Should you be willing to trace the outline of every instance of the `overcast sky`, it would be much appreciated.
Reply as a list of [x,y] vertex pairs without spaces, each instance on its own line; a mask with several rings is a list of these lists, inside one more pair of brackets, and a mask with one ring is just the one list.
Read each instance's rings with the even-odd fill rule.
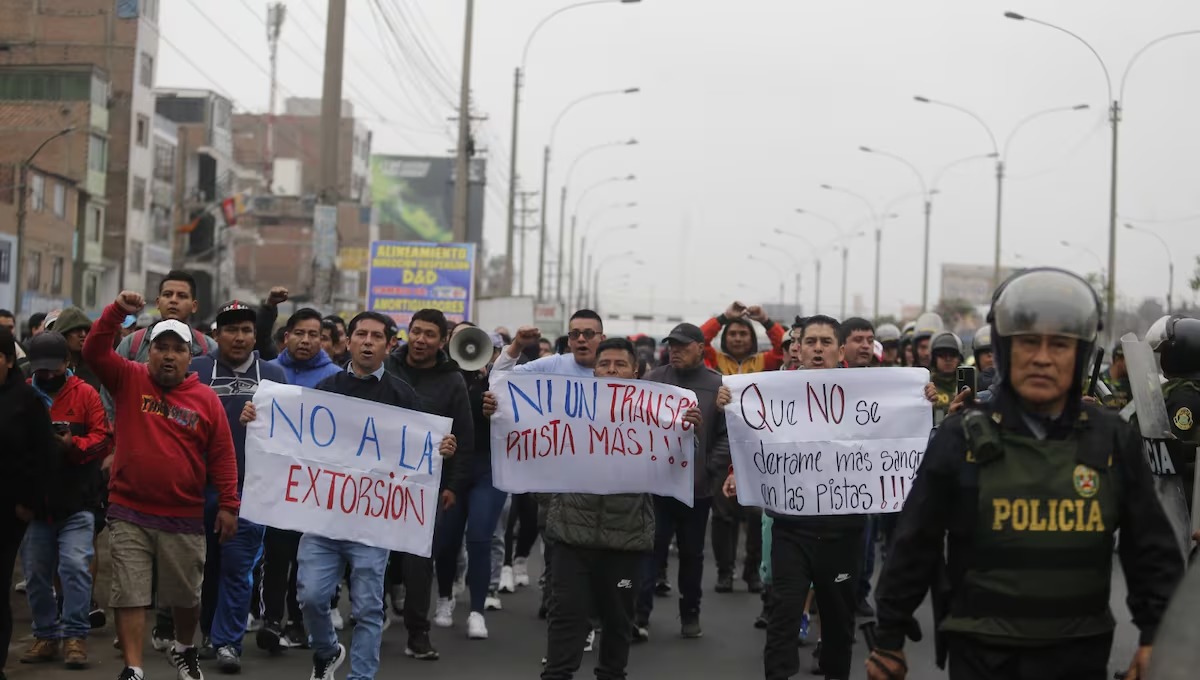
[[[645,0],[638,4],[600,4],[566,11],[547,24],[531,45],[522,113],[519,170],[525,189],[540,190],[542,151],[553,121],[570,101],[593,92],[639,86],[641,94],[598,98],[575,107],[558,128],[551,177],[551,224],[557,231],[558,193],[568,166],[585,148],[633,137],[639,145],[598,151],[579,163],[571,184],[570,210],[584,189],[609,177],[636,174],[638,180],[597,187],[579,209],[580,225],[591,221],[598,259],[637,249],[646,266],[617,258],[601,277],[607,311],[701,314],[723,308],[729,300],[776,302],[780,277],[772,266],[748,258],[753,252],[784,272],[791,303],[796,262],[802,266],[802,301],[811,312],[814,273],[809,247],[774,230],[795,231],[823,247],[838,236],[831,226],[794,212],[800,207],[837,221],[846,233],[871,229],[866,206],[853,198],[821,189],[823,183],[846,187],[868,198],[880,213],[897,198],[883,232],[881,312],[920,302],[923,221],[917,179],[899,162],[857,150],[862,144],[903,156],[931,182],[940,169],[964,157],[992,152],[991,142],[979,123],[952,109],[912,101],[917,94],[967,107],[985,120],[1007,152],[1003,261],[1007,266],[1058,265],[1086,274],[1107,263],[1110,131],[1104,74],[1084,45],[1053,29],[1003,18],[1008,9],[1068,28],[1087,39],[1105,59],[1117,90],[1128,61],[1147,42],[1171,32],[1200,28],[1200,4],[1192,0],[1041,0],[1035,3],[948,0],[808,2],[791,0]],[[1155,232],[1171,244],[1177,300],[1192,297],[1187,285],[1200,244],[1200,94],[1200,35],[1164,42],[1144,54],[1126,82],[1120,153],[1119,214]],[[393,46],[384,51],[374,0],[350,0],[345,95],[374,129],[376,153],[445,154],[454,144],[449,124],[461,61],[464,0],[383,0],[420,40],[403,35],[407,50],[428,53],[446,76],[402,64]],[[232,97],[240,110],[267,110],[265,0],[174,0],[162,4],[158,85],[214,88]],[[472,83],[476,112],[489,118],[477,131],[491,167],[485,237],[491,253],[504,250],[513,75],[526,39],[539,20],[569,0],[477,0]],[[930,298],[936,301],[942,262],[991,264],[995,214],[995,162],[985,159],[963,164],[943,175],[933,207]],[[320,97],[325,0],[290,0],[280,53],[281,96]],[[1155,238],[1120,229],[1117,286],[1125,298],[1166,297],[1166,253]],[[849,293],[871,309],[875,254],[873,237],[850,240]],[[841,276],[840,257],[822,247],[821,312],[837,313]],[[1031,112],[1086,103],[1091,110],[1054,113],[1029,123],[1006,145],[1013,127]],[[608,205],[632,201],[639,207],[596,214]],[[203,75],[181,58],[179,49],[201,66]],[[231,39],[257,61],[254,65],[231,45]],[[639,231],[611,231],[636,221]]]

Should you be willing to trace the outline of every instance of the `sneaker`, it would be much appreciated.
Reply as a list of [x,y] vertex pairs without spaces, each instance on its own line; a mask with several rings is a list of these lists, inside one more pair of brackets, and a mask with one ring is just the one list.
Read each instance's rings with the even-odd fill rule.
[[514,572],[514,567],[506,565],[502,567],[499,582],[499,591],[503,593],[511,593],[515,592]]
[[82,669],[87,667],[88,663],[87,647],[85,639],[75,638],[65,640],[64,645],[64,660],[65,664],[68,669]]
[[98,606],[93,600],[89,614],[89,627],[93,630],[103,628],[107,622],[105,610]]
[[485,600],[485,611],[498,611],[502,610],[502,603],[497,590],[494,589],[489,591]]
[[45,639],[36,639],[30,647],[20,658],[20,663],[25,664],[31,664],[52,662],[57,660],[59,651],[59,644],[57,640]]
[[245,631],[246,634],[255,633],[262,629],[264,623],[262,619],[256,617],[252,614],[249,614],[247,618],[247,623]]
[[759,594],[763,591],[763,584],[761,578],[756,574],[752,574],[750,577],[746,578],[747,588],[750,593]]
[[181,652],[173,647],[168,653],[171,663],[177,668],[178,672],[177,676],[178,680],[203,680],[203,675],[199,667],[198,650],[194,647],[188,647]]
[[346,655],[346,651],[343,645],[337,644],[337,654],[331,659],[319,659],[314,653],[313,664],[313,670],[309,680],[333,680],[335,671],[341,666],[345,659]]
[[256,634],[256,644],[259,649],[267,652],[273,656],[280,654],[286,648],[283,643],[284,635],[278,622],[267,621],[263,626]]
[[514,559],[513,568],[513,577],[514,585],[518,587],[526,587],[530,585],[527,562],[527,558],[518,557]]
[[281,642],[286,648],[301,649],[310,649],[307,631],[301,622],[291,622],[285,630]]
[[764,608],[757,616],[753,624],[753,628],[761,630],[766,629],[768,625],[768,613],[764,605]]
[[715,591],[718,593],[729,593],[733,591],[733,580],[732,575],[725,574],[718,576],[715,587]]
[[201,645],[198,649],[198,659],[208,661],[215,660],[217,657],[216,649],[213,647],[210,636],[203,636]]
[[656,579],[654,590],[654,595],[661,597],[667,597],[672,591],[672,584],[665,578]]
[[593,651],[596,634],[596,630],[591,630],[588,634],[583,652],[589,652]]
[[548,607],[545,603],[539,606],[537,614],[538,619],[543,620],[548,620]]
[[439,660],[439,655],[432,645],[427,632],[410,633],[405,650],[405,655],[418,660]]
[[433,625],[443,628],[449,628],[453,626],[453,612],[456,602],[453,597],[445,598],[439,597],[437,600],[435,614],[432,620]]
[[811,668],[811,673],[814,675],[823,675],[823,671],[821,667],[820,660],[822,648],[822,643],[819,639],[813,652],[813,660]]
[[112,644],[113,648],[118,651],[122,649],[119,637],[115,637]]
[[155,626],[152,630],[152,645],[156,651],[164,652],[173,647],[174,643],[174,630],[169,630],[164,627]]
[[703,632],[699,622],[699,618],[698,614],[691,614],[681,616],[681,637],[688,639],[697,639],[703,637]]
[[488,632],[483,614],[476,612],[471,612],[467,618],[468,639],[477,640],[483,640],[488,638]]
[[144,674],[142,670],[129,667],[125,667],[121,674],[118,676],[118,680],[144,680]]
[[221,673],[228,674],[236,674],[241,672],[241,661],[238,653],[232,645],[223,645],[216,650],[216,658],[218,669]]
[[635,623],[632,633],[632,642],[637,643],[649,642],[649,633],[647,624],[640,623]]
[[806,643],[809,637],[810,617],[809,613],[802,613],[801,626],[799,636],[800,644],[802,645]]
[[857,617],[866,619],[875,617],[875,611],[865,597],[859,601],[855,612]]
[[14,587],[15,592],[20,593],[26,593],[27,587],[27,581],[24,579],[16,583]]
[[332,608],[330,614],[331,622],[335,631],[342,631],[345,626],[344,620],[339,610],[335,608]]

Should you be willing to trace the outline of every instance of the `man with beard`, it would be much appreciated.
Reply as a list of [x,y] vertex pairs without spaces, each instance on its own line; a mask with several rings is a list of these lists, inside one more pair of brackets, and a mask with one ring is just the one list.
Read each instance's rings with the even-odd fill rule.
[[[241,670],[242,642],[250,609],[251,583],[247,576],[254,568],[263,545],[264,527],[239,517],[235,536],[223,544],[218,542],[211,529],[219,505],[214,488],[206,491],[205,517],[208,537],[202,598],[201,627],[204,637],[201,652],[216,659],[220,670],[225,673],[235,673]],[[216,316],[218,350],[210,355],[195,358],[192,365],[201,383],[209,385],[220,399],[232,434],[237,462],[239,498],[244,484],[246,431],[239,419],[244,405],[252,400],[262,379],[285,384],[285,373],[279,366],[263,361],[256,352],[257,312],[247,304],[235,300],[224,305]]]
[[[408,327],[408,342],[389,355],[384,365],[387,372],[411,386],[420,398],[420,405],[415,409],[453,419],[452,432],[463,452],[474,450],[474,429],[466,383],[457,364],[443,350],[447,339],[448,325],[443,312],[433,309],[422,309],[413,314]],[[402,580],[406,589],[403,612],[408,641],[405,651],[406,655],[419,660],[437,660],[438,653],[429,640],[430,621],[428,617],[434,573],[432,559],[409,554],[392,553],[389,569],[394,589]],[[442,473],[441,508],[444,512],[454,505],[464,483],[468,462],[453,458],[445,461]],[[439,598],[434,620],[441,627],[452,626],[453,597]],[[397,602],[400,593],[392,593],[393,604]],[[435,546],[439,537],[435,531]]]
[[114,397],[117,440],[110,485],[109,525],[113,580],[112,605],[116,612],[118,637],[126,664],[120,680],[142,680],[145,608],[151,604],[153,573],[157,570],[157,594],[161,605],[172,607],[175,638],[168,655],[181,680],[201,680],[196,647],[192,647],[199,617],[200,594],[205,556],[204,489],[209,484],[217,489],[217,512],[212,526],[224,542],[237,531],[237,464],[232,438],[222,405],[213,391],[190,372],[192,330],[175,318],[161,321],[148,332],[148,362],[144,364],[122,358],[111,346],[124,316],[139,313],[145,302],[139,293],[124,291],[104,310],[84,344],[83,356]]
[[690,508],[675,498],[654,496],[655,531],[654,554],[645,562],[637,605],[637,613],[634,631],[635,640],[644,641],[648,639],[649,616],[653,607],[655,580],[659,565],[665,563],[672,537],[676,537],[679,553],[678,585],[680,594],[679,609],[682,637],[694,639],[703,636],[699,620],[702,586],[705,535],[711,503],[712,481],[716,457],[728,458],[728,441],[724,418],[719,416],[724,403],[719,395],[722,387],[721,375],[705,366],[703,359],[704,337],[699,327],[682,322],[662,341],[669,349],[670,360],[667,365],[651,370],[644,379],[692,390],[696,395],[703,425],[698,428],[694,462],[694,505]]

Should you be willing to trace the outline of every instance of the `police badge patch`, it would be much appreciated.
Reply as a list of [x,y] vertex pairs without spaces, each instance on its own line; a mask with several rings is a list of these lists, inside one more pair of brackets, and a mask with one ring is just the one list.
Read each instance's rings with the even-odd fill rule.
[[1188,407],[1181,407],[1176,412],[1173,418],[1174,425],[1181,431],[1187,431],[1191,429],[1194,422],[1192,413]]
[[1082,465],[1077,465],[1074,470],[1074,488],[1080,497],[1087,499],[1095,496],[1098,491],[1099,480],[1097,472],[1088,466]]

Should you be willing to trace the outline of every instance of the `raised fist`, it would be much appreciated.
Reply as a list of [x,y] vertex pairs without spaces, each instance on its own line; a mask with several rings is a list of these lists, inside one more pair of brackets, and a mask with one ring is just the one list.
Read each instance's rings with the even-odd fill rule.
[[145,304],[144,297],[139,293],[127,290],[120,293],[115,300],[115,304],[123,311],[127,314],[135,314],[141,311]]
[[289,299],[289,292],[287,288],[282,286],[277,286],[272,288],[271,288],[266,304],[269,306],[275,307]]
[[747,307],[742,303],[734,300],[730,305],[725,312],[724,315],[727,319],[731,319],[742,318],[747,313]]
[[753,320],[765,324],[768,320],[768,316],[763,308],[759,305],[752,305],[746,311],[746,315]]
[[518,329],[513,344],[524,347],[532,346],[537,344],[541,336],[540,329],[530,326],[523,326]]

